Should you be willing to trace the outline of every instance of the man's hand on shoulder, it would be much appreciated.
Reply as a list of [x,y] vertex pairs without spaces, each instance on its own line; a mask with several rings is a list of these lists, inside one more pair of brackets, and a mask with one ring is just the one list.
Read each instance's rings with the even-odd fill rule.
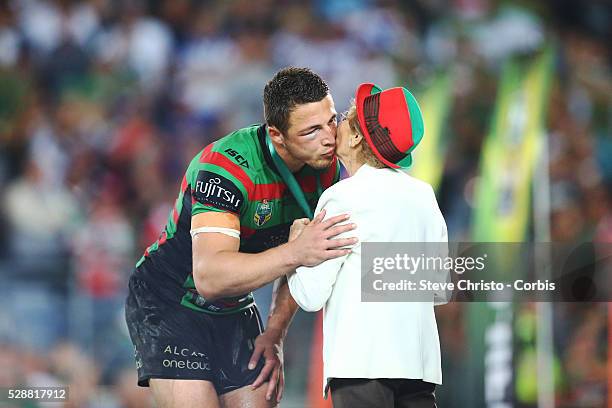
[[307,222],[302,219],[296,221],[292,226],[290,234],[290,242],[287,244],[290,248],[296,264],[306,266],[315,266],[329,259],[340,257],[350,253],[350,249],[344,248],[357,243],[357,237],[343,238],[333,238],[339,235],[355,229],[356,225],[352,223],[345,223],[349,218],[349,214],[342,214],[324,220],[326,211],[322,210],[311,222]]

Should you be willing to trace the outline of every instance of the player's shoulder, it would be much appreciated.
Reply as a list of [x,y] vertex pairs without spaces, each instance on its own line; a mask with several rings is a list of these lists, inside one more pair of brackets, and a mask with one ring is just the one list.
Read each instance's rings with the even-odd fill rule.
[[234,185],[246,194],[254,188],[254,181],[261,168],[261,156],[258,145],[258,133],[259,125],[252,125],[235,131],[208,145],[195,156],[191,161],[186,172],[186,179],[193,188],[199,181],[205,184],[206,180],[213,180],[210,182],[224,184],[228,189],[230,184]]
[[212,151],[219,153],[231,159],[236,163],[245,169],[249,169],[254,166],[259,165],[253,160],[247,160],[258,156],[259,148],[258,133],[261,129],[261,125],[253,125],[240,129],[233,132],[220,139],[213,144]]
[[190,165],[191,169],[215,166],[221,167],[231,172],[243,172],[249,175],[260,170],[261,164],[261,156],[259,152],[258,132],[261,125],[253,125],[234,131],[207,146],[196,155],[191,161]]

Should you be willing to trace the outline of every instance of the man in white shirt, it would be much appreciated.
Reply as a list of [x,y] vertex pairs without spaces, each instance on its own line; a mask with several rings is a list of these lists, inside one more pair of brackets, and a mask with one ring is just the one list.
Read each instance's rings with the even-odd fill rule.
[[[317,311],[324,307],[324,393],[330,386],[334,408],[352,407],[435,407],[435,384],[442,383],[439,340],[433,305],[445,303],[444,297],[423,301],[366,303],[361,301],[361,244],[356,244],[350,254],[327,261],[315,267],[301,267],[288,276],[291,295],[305,311]],[[326,217],[349,211],[360,242],[439,242],[447,250],[447,229],[431,186],[408,175],[399,169],[412,165],[411,153],[423,137],[423,121],[416,99],[404,88],[392,88],[384,91],[372,84],[362,84],[357,90],[355,102],[337,131],[336,153],[351,177],[340,182],[325,191],[319,201],[316,212],[326,211]],[[296,237],[307,220],[294,222],[291,239]]]

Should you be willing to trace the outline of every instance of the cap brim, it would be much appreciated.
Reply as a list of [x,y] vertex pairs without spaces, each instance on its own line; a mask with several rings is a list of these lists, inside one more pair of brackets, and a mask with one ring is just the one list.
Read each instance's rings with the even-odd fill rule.
[[397,165],[400,168],[404,169],[408,169],[412,164],[412,157],[411,153],[408,153],[406,157],[398,162]]

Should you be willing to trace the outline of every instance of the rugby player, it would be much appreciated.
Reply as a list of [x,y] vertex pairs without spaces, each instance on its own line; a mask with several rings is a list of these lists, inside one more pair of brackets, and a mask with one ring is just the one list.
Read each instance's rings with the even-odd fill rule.
[[[311,216],[322,191],[339,179],[339,165],[334,154],[337,125],[334,104],[327,85],[318,75],[306,68],[287,68],[279,71],[264,88],[265,125],[254,125],[236,131],[207,146],[190,162],[181,184],[179,194],[162,234],[144,253],[130,279],[126,315],[130,336],[134,345],[139,385],[150,387],[159,407],[274,407],[282,396],[284,383],[282,367],[282,343],[297,306],[289,294],[285,275],[300,265],[313,266],[329,259],[346,255],[356,238],[332,238],[353,228],[346,213],[323,221],[324,212],[306,224],[298,238],[288,243],[289,230],[294,220]],[[251,291],[277,279],[267,326],[265,332]]]

